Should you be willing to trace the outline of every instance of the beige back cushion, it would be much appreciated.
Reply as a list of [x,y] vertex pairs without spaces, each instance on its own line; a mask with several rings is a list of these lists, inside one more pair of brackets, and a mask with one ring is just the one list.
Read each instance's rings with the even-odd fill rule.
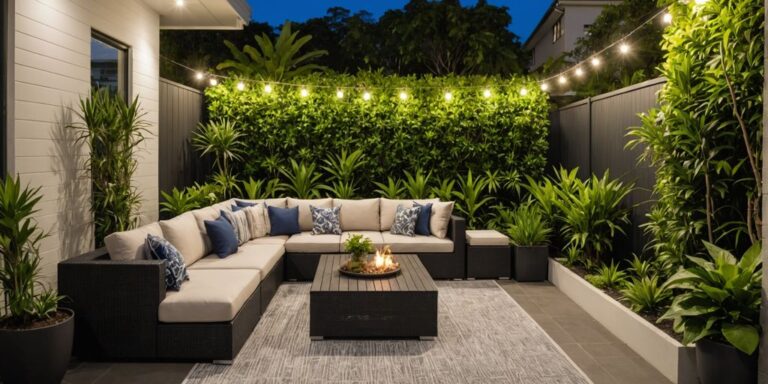
[[396,211],[398,205],[403,205],[404,208],[411,208],[414,202],[418,202],[419,204],[434,203],[439,202],[439,199],[430,199],[416,200],[412,199],[400,200],[393,200],[384,198],[380,198],[380,231],[389,231],[394,221]]
[[380,198],[353,200],[339,199],[333,199],[333,207],[340,207],[340,223],[342,231],[379,231],[380,225]]
[[163,236],[181,253],[186,265],[191,265],[196,261],[210,253],[210,249],[206,244],[206,237],[200,229],[195,216],[192,212],[188,212],[169,220],[160,221],[159,224],[162,229]]
[[430,221],[430,230],[431,234],[441,239],[446,237],[454,205],[454,202],[435,202],[432,206]]
[[156,222],[143,226],[132,230],[113,233],[105,237],[104,241],[108,252],[112,260],[126,261],[131,260],[138,260],[146,258],[144,248],[146,238],[148,234],[163,237],[162,227]]
[[317,208],[333,208],[333,199],[329,198],[319,199],[309,199],[305,200],[290,198],[287,199],[287,208],[298,207],[299,227],[301,231],[311,231],[313,227],[313,223],[309,205],[311,205]]
[[287,200],[286,198],[275,198],[271,199],[261,199],[257,200],[241,199],[236,200],[257,204],[265,203],[270,206],[281,208],[286,208]]

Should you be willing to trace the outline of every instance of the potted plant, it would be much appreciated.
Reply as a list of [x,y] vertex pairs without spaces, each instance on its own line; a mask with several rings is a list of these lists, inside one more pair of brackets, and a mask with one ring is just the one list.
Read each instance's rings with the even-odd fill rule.
[[547,279],[548,271],[548,251],[549,236],[552,231],[539,208],[531,204],[524,204],[511,213],[507,233],[513,246],[513,274],[516,281],[542,281]]
[[0,381],[7,384],[18,383],[59,383],[65,374],[71,354],[74,328],[74,314],[71,310],[58,308],[61,297],[54,291],[43,284],[40,278],[40,267],[39,244],[45,236],[31,216],[38,211],[34,208],[40,199],[39,188],[22,187],[19,180],[8,177],[0,183],[0,259],[0,281],[5,305],[0,307],[0,372]]
[[682,291],[673,301],[670,307],[658,321],[673,319],[675,331],[683,334],[683,344],[696,343],[696,351],[698,374],[702,384],[726,383],[757,383],[757,349],[760,337],[759,315],[761,302],[761,267],[760,246],[757,242],[738,260],[729,252],[704,241],[710,260],[689,256],[692,266],[679,271],[665,283],[665,287]]
[[372,240],[360,234],[349,236],[349,238],[345,241],[345,251],[351,255],[351,259],[346,263],[346,270],[353,272],[361,272],[363,269],[367,260],[367,256],[374,251]]

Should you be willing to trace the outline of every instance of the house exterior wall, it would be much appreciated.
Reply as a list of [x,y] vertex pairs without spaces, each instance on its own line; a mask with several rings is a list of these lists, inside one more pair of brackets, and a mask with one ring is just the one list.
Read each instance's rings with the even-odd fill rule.
[[83,165],[88,153],[82,145],[78,146],[72,131],[67,125],[77,120],[75,112],[79,111],[78,101],[89,94],[90,86],[90,42],[93,29],[129,45],[129,85],[131,98],[138,96],[149,131],[138,155],[138,167],[133,181],[142,197],[141,219],[144,223],[158,218],[158,147],[159,75],[159,15],[141,0],[15,0],[13,84],[12,123],[8,130],[9,173],[19,175],[22,181],[41,188],[42,197],[36,219],[49,236],[41,243],[42,273],[51,283],[55,282],[56,262],[93,249],[93,219],[90,210],[90,180]]

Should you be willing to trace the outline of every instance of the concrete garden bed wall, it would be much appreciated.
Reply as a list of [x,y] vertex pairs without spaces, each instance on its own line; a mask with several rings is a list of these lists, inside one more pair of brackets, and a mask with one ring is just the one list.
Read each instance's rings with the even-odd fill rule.
[[673,382],[681,384],[698,384],[698,379],[696,371],[695,348],[691,346],[686,347],[670,336],[608,295],[593,286],[580,276],[550,257],[549,262],[549,280],[565,294],[617,337]]

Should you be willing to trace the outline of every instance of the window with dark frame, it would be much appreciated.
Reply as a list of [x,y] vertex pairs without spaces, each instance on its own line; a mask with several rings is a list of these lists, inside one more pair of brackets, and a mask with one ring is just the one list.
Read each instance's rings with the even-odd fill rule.
[[91,41],[91,86],[93,89],[104,88],[108,89],[112,92],[120,95],[127,100],[129,97],[129,89],[128,46],[97,31],[93,31]]
[[555,23],[553,27],[553,43],[557,42],[563,35],[564,31],[562,27],[562,17],[555,22]]

